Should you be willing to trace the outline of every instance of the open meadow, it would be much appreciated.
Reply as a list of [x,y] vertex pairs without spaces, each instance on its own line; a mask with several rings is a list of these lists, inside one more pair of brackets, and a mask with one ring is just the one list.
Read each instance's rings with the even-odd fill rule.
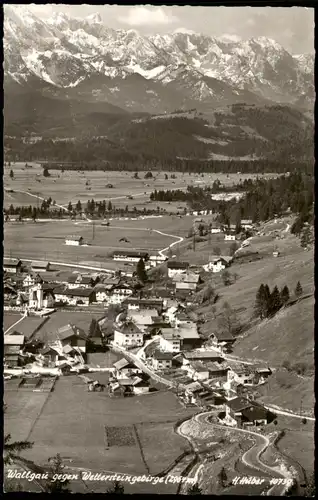
[[[89,393],[83,380],[75,375],[58,379],[52,393],[40,394],[31,392],[20,395],[19,390],[8,390],[11,381],[5,383],[5,401],[7,405],[5,433],[12,433],[13,439],[27,439],[35,443],[33,448],[22,455],[40,465],[46,463],[49,457],[59,453],[71,471],[114,472],[145,475],[165,469],[172,462],[187,449],[187,443],[177,436],[173,439],[176,446],[171,446],[171,435],[174,421],[191,414],[191,410],[185,410],[171,392],[160,392],[123,399],[110,398],[106,393]],[[88,485],[94,491],[103,492],[109,484],[96,482]],[[148,485],[128,486],[127,492],[142,492]],[[155,425],[161,438],[160,444],[151,431],[151,425]],[[162,484],[161,493],[175,491],[176,486],[171,487]],[[148,432],[141,431],[141,426],[149,425]],[[153,460],[154,455],[159,458],[156,468]],[[81,488],[80,481],[75,488]]]
[[[4,206],[29,205],[37,206],[36,195],[45,199],[50,197],[58,203],[66,207],[69,201],[76,203],[79,199],[83,204],[92,198],[96,201],[101,200],[110,200],[118,208],[123,208],[127,205],[131,208],[135,206],[140,209],[144,207],[151,208],[164,207],[169,212],[183,210],[185,204],[181,202],[175,203],[150,203],[149,194],[155,190],[186,189],[188,185],[197,186],[210,186],[217,179],[227,187],[249,178],[256,178],[257,174],[224,174],[220,173],[214,174],[193,174],[174,172],[175,178],[171,178],[171,172],[156,171],[152,172],[153,178],[145,178],[146,171],[138,172],[138,178],[134,178],[134,172],[108,171],[72,171],[50,170],[50,177],[44,177],[41,165],[37,163],[27,163],[33,168],[25,168],[25,162],[16,162],[5,168],[3,181],[5,190]],[[258,175],[265,178],[277,177],[277,174]],[[9,175],[11,168],[15,176],[12,180]],[[106,186],[110,184],[114,186],[111,188]],[[133,200],[127,198],[132,195]],[[168,179],[164,178],[167,173]]]
[[[58,311],[49,316],[47,320],[38,331],[36,335],[36,338],[44,342],[52,341],[56,339],[57,330],[62,327],[68,324],[72,324],[82,329],[88,334],[90,323],[93,318],[97,320],[103,316],[102,312],[99,314],[90,312],[88,308],[87,312],[77,311]],[[23,329],[21,326],[20,329],[21,333],[23,333]]]
[[[4,243],[6,255],[28,259],[36,259],[52,261],[78,263],[85,261],[95,262],[99,265],[112,259],[112,255],[115,250],[144,250],[155,253],[159,250],[168,246],[176,240],[174,237],[157,233],[146,228],[152,223],[148,220],[143,221],[145,228],[133,228],[127,220],[125,225],[116,226],[104,227],[96,224],[94,231],[91,223],[82,224],[67,220],[62,221],[13,223],[7,223],[5,227]],[[80,246],[70,246],[65,244],[65,238],[70,235],[83,236],[84,244]],[[119,241],[123,238],[127,238],[128,242]]]
[[32,337],[47,321],[47,318],[31,316],[23,317],[22,314],[4,311],[3,325],[4,333],[12,334],[15,331],[23,335],[28,339]]

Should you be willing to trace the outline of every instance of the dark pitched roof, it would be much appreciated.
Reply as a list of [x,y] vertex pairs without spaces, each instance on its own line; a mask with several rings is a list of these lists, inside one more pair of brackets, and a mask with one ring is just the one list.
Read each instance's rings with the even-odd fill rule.
[[159,298],[145,299],[131,298],[127,298],[125,302],[128,303],[132,304],[136,304],[148,306],[162,306],[163,304],[163,300]]
[[116,250],[115,252],[114,250],[113,256],[117,255],[129,257],[145,258],[149,256],[148,252],[144,251],[122,250]]
[[116,331],[117,331],[124,334],[140,334],[143,332],[132,322],[127,322],[121,325],[115,325],[115,327]]
[[243,397],[237,397],[237,398],[227,401],[227,403],[226,403],[228,407],[235,412],[239,412],[245,409],[250,408],[253,404],[251,401]]
[[68,289],[64,291],[65,295],[77,297],[87,297],[91,296],[94,292],[95,291],[91,288],[77,288],[73,289]]
[[154,358],[158,360],[172,360],[174,356],[173,353],[168,352],[164,352],[157,350],[155,350],[152,355],[153,357]]
[[265,418],[269,415],[269,411],[266,408],[254,405],[250,406],[252,407],[242,409],[242,415],[248,419],[249,421],[260,420]]
[[231,341],[235,340],[235,339],[232,334],[228,333],[229,332],[220,331],[217,331],[213,332],[215,336],[220,342],[225,341]]
[[58,338],[61,340],[65,340],[73,336],[76,336],[82,339],[86,340],[87,336],[83,330],[73,325],[69,324],[63,327],[59,328],[57,332],[58,334]]
[[21,264],[21,261],[19,259],[15,258],[10,258],[4,257],[3,260],[3,265],[6,266],[17,266]]
[[167,265],[168,269],[188,269],[189,265],[189,263],[187,262],[169,261],[168,261]]
[[131,362],[126,359],[127,358],[123,358],[117,361],[118,362],[113,363],[113,366],[118,370],[132,366],[136,366]]
[[81,236],[67,236],[66,235],[65,240],[72,241],[80,241],[84,238]]
[[33,269],[37,269],[40,268],[40,269],[44,268],[46,269],[50,264],[50,262],[36,261],[32,261],[31,266]]

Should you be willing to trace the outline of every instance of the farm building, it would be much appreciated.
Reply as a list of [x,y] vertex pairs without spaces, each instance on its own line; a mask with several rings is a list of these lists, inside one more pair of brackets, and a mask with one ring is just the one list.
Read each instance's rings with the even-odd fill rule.
[[265,425],[273,420],[274,416],[271,412],[261,405],[255,402],[256,401],[251,401],[241,396],[230,400],[225,403],[226,416],[225,418],[231,426],[244,427],[248,425]]
[[147,328],[152,326],[156,324],[156,318],[158,318],[158,311],[155,309],[146,309],[144,310],[139,310],[141,311],[130,310],[128,314],[128,316],[129,320],[133,321],[142,331],[146,331]]
[[211,334],[209,338],[211,339],[213,344],[217,347],[228,347],[232,345],[235,341],[235,338],[229,333],[221,331],[216,331]]
[[131,297],[126,300],[124,304],[127,305],[128,310],[132,310],[133,309],[137,310],[150,309],[155,309],[160,313],[162,312],[163,306],[163,300],[159,298],[145,299],[131,298]]
[[243,229],[251,229],[253,228],[253,224],[252,219],[242,219],[240,224]]
[[211,224],[211,234],[218,234],[222,232],[222,224],[216,221],[213,221]]
[[87,336],[83,330],[71,324],[69,324],[63,327],[62,327],[57,330],[57,339],[60,343],[62,347],[69,346],[75,348],[83,353],[87,352],[86,351],[86,346]]
[[4,335],[4,365],[11,367],[18,366],[19,362],[19,354],[24,344],[24,336],[17,334],[10,335]]
[[235,241],[236,239],[236,235],[235,231],[231,231],[227,230],[225,233],[225,241]]
[[79,246],[83,244],[83,240],[84,241],[82,236],[67,236],[65,240],[65,244],[68,245]]
[[142,369],[141,371],[133,362],[127,360],[126,358],[122,358],[113,364],[115,370],[115,374],[116,378],[126,378],[132,376],[130,375],[134,375],[142,373]]
[[19,273],[22,271],[22,264],[21,260],[14,258],[10,258],[4,257],[3,262],[3,269],[5,272],[18,274]]
[[114,324],[114,343],[118,345],[127,347],[138,346],[143,346],[143,333],[133,322],[127,322],[122,324]]
[[91,288],[78,288],[74,289],[68,289],[64,291],[64,295],[66,298],[66,302],[70,305],[82,305],[87,306],[96,300],[95,291]]
[[149,256],[148,252],[139,251],[135,251],[131,250],[131,251],[118,250],[113,253],[113,259],[116,261],[121,261],[137,263],[141,258],[145,261],[147,261],[149,257]]
[[94,289],[96,297],[96,301],[100,303],[104,302],[108,302],[110,297],[110,293],[112,289],[113,286],[111,285],[97,284]]
[[154,369],[157,370],[168,369],[172,367],[173,353],[169,352],[162,352],[159,350],[155,350],[157,351],[154,351],[150,359],[151,364]]
[[197,274],[191,272],[187,272],[183,274],[178,274],[174,275],[172,279],[175,282],[176,290],[196,290],[198,285],[200,282],[200,276]]
[[125,283],[119,283],[119,284],[112,287],[111,294],[109,298],[109,303],[114,304],[118,304],[122,303],[126,299],[133,294],[133,292],[132,287]]
[[220,352],[212,350],[203,350],[201,351],[191,351],[182,353],[182,355],[184,359],[185,364],[192,361],[214,361],[216,362],[223,361],[223,359]]
[[160,343],[160,349],[165,352],[170,352],[179,353],[181,350],[182,342],[182,338],[180,334],[174,329],[165,329],[161,332]]
[[55,297],[55,303],[57,304],[61,303],[59,304],[67,303],[68,301],[68,297],[66,294],[66,290],[65,286],[61,285],[58,285],[53,288],[53,292]]
[[41,350],[39,354],[44,359],[44,364],[52,367],[58,366],[64,364],[68,360],[70,356],[76,356],[76,350],[72,347],[70,345],[66,345],[62,348],[55,346],[55,347],[48,345]]
[[167,266],[168,272],[168,276],[171,278],[176,275],[184,273],[188,270],[189,266],[189,264],[190,263],[186,262],[168,261]]
[[37,272],[44,272],[49,271],[51,270],[51,266],[50,262],[38,261],[32,261],[31,266],[32,271]]
[[200,381],[207,380],[209,377],[209,371],[207,367],[200,361],[194,361],[190,364],[183,367],[183,368],[191,378],[195,381],[202,380]]
[[167,257],[159,255],[151,255],[149,258],[149,263],[151,267],[156,267],[156,266],[164,263],[167,259]]
[[111,382],[109,385],[109,395],[112,397],[123,397],[129,392],[128,388],[122,385],[120,385],[117,381],[115,382]]
[[229,266],[233,258],[229,257],[219,257],[210,262],[209,262],[207,266],[204,266],[205,270],[210,271],[214,272],[212,273],[217,273],[223,270]]
[[196,326],[188,328],[183,325],[181,327],[171,328],[165,328],[161,330],[160,344],[160,348],[164,351],[177,353],[181,351],[186,350],[193,349],[201,345],[201,340],[198,334]]
[[81,287],[82,288],[92,288],[96,285],[96,281],[92,276],[79,274],[77,275],[73,275],[69,276],[67,281],[68,287],[69,289],[73,289]]
[[221,377],[227,377],[227,374],[229,370],[227,363],[223,362],[211,361],[206,364],[206,365],[209,371],[209,376],[210,378]]

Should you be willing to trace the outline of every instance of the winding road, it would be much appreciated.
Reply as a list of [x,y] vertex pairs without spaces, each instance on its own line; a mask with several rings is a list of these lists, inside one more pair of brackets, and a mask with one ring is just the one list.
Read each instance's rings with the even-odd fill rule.
[[[268,476],[269,475],[274,478],[280,478],[289,479],[290,476],[279,471],[278,471],[276,467],[272,467],[261,461],[261,454],[267,449],[270,444],[270,440],[267,436],[259,434],[255,432],[238,428],[229,428],[229,427],[217,424],[212,424],[208,419],[214,412],[205,412],[194,416],[193,419],[197,423],[206,427],[207,425],[211,428],[215,428],[227,430],[231,429],[234,432],[251,436],[255,442],[253,446],[242,455],[241,459],[242,463],[248,467],[264,473]],[[273,485],[268,491],[266,495],[271,495],[282,496],[284,493],[286,488],[286,484]]]

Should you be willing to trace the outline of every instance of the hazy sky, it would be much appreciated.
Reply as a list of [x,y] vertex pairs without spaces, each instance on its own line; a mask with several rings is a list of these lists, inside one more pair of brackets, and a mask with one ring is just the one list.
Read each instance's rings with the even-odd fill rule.
[[297,7],[208,7],[180,6],[153,6],[147,5],[143,6],[91,5],[84,4],[78,5],[57,4],[38,5],[29,3],[28,8],[44,19],[51,16],[52,12],[64,12],[76,17],[84,17],[96,12],[100,14],[104,23],[108,26],[115,29],[121,28],[126,29],[132,28],[137,30],[142,34],[166,33],[181,29],[190,30],[212,36],[219,36],[225,34],[237,35],[244,39],[253,37],[266,36],[274,39],[293,53],[314,52],[314,12],[313,8]]

